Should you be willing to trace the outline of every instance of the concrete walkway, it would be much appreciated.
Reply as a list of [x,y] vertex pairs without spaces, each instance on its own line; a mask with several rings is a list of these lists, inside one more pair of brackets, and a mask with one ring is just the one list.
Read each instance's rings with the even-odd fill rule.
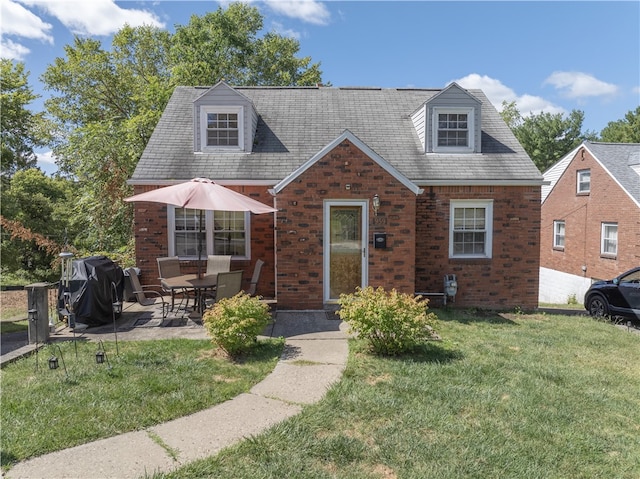
[[[8,471],[6,478],[76,478],[80,479],[119,478],[137,478],[157,472],[167,472],[195,460],[206,458],[247,437],[255,435],[284,420],[301,412],[304,405],[320,400],[332,384],[339,380],[345,367],[348,353],[347,336],[341,321],[327,318],[325,311],[277,312],[275,321],[267,333],[273,337],[284,336],[286,340],[283,355],[272,373],[247,393],[206,410],[140,431],[133,432],[101,440],[42,456],[17,464]],[[118,332],[119,339],[150,339],[164,337],[208,337],[201,326],[184,324],[184,327],[133,327],[127,332]],[[85,339],[91,339],[89,334],[84,334]]]

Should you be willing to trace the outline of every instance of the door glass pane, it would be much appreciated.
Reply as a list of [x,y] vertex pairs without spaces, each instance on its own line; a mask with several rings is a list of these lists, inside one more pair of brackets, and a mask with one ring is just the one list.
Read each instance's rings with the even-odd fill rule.
[[338,299],[341,293],[353,293],[357,287],[362,285],[362,226],[361,206],[331,206],[330,215],[330,240],[329,283],[330,299]]

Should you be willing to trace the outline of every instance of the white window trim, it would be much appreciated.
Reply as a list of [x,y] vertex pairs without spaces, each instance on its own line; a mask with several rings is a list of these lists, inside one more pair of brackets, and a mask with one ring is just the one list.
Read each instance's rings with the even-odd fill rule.
[[[601,256],[612,257],[616,257],[618,254],[618,244],[619,246],[618,237],[618,223],[614,222],[601,222],[601,248],[600,252]],[[616,231],[616,251],[613,253],[609,252],[605,252],[605,237],[605,233],[606,227],[611,227],[615,225]]]
[[[492,251],[493,211],[493,200],[450,200],[450,207],[449,230],[449,259],[456,259],[479,258],[492,259]],[[457,208],[485,208],[485,254],[454,254],[454,210]]]
[[[204,105],[200,107],[200,145],[201,151],[206,152],[225,150],[238,151],[244,151],[244,110],[242,107],[222,106]],[[207,115],[210,113],[234,113],[238,114],[238,146],[211,146],[207,145]]]
[[[205,209],[204,213],[206,234],[205,235],[205,243],[203,244],[202,259],[206,259],[207,255],[214,254],[213,229],[213,211]],[[171,205],[167,205],[167,219],[168,225],[167,229],[168,235],[168,256],[176,256],[175,247],[175,210],[176,206]],[[233,256],[232,259],[237,260],[251,260],[251,225],[250,220],[251,216],[250,212],[245,212],[245,256]],[[194,256],[180,256],[180,260],[198,260],[197,254]]]
[[566,242],[566,222],[563,220],[554,220],[553,225],[553,248],[559,249],[563,249],[564,251],[565,245],[563,244],[561,245],[556,242],[558,235],[557,226],[561,223],[564,227],[564,233],[563,237]]
[[[474,109],[469,107],[465,108],[456,108],[434,107],[432,111],[432,152],[449,153],[462,152],[469,153],[475,151],[475,126]],[[456,146],[438,146],[438,114],[460,114],[465,112],[467,116],[468,146],[464,147]]]
[[[579,194],[585,194],[585,195],[590,193],[591,180],[590,169],[582,169],[584,170],[579,170],[577,171],[576,182],[577,180],[576,187],[576,193]],[[588,173],[589,175],[589,189],[582,191],[580,188],[581,183],[581,178],[583,173]]]

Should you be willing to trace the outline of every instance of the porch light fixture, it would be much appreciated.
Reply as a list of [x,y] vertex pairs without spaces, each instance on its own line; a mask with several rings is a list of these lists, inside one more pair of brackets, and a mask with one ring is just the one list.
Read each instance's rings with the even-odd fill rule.
[[380,206],[380,199],[378,194],[375,194],[373,197],[372,201],[372,205],[374,213],[374,216],[377,216]]

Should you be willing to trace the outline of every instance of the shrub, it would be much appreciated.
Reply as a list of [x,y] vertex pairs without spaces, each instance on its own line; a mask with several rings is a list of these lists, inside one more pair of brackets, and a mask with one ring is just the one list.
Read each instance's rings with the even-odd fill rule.
[[375,289],[370,286],[363,289],[359,288],[352,294],[341,294],[339,301],[341,308],[338,313],[341,318],[348,323],[350,329],[360,337],[368,341],[373,351],[378,354],[393,355],[410,351],[422,342],[438,337],[433,328],[438,317],[427,309],[428,300],[403,293],[399,293],[394,289],[387,293],[382,287]]
[[217,302],[203,314],[203,322],[214,344],[221,348],[231,357],[236,356],[246,351],[257,341],[257,337],[264,330],[271,318],[268,305],[260,302],[259,298],[241,292],[231,298],[224,298]]

